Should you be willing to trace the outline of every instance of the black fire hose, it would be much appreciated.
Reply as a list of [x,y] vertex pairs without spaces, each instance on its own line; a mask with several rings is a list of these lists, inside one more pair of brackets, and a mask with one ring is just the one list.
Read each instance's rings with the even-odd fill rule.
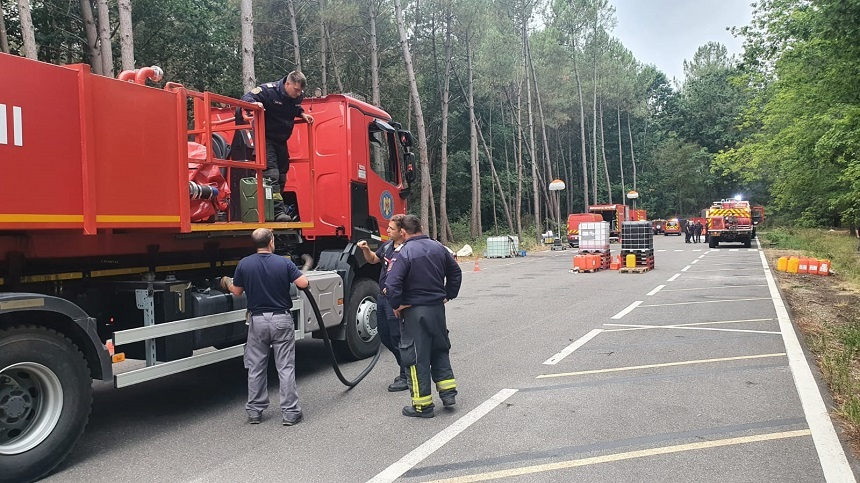
[[339,380],[350,389],[358,385],[361,380],[373,369],[380,357],[382,346],[381,344],[373,358],[365,369],[353,380],[349,380],[342,374],[327,331],[323,324],[323,319],[313,295],[309,288],[302,288],[310,303],[321,330],[324,342],[329,352],[332,367]]

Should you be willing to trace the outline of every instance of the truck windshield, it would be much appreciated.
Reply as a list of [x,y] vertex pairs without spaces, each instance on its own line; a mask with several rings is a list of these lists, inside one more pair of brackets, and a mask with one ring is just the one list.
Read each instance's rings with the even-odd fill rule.
[[384,128],[387,124],[378,121],[371,124],[369,130],[369,138],[371,162],[371,169],[384,180],[392,184],[397,184],[397,161],[394,155],[395,151],[392,147],[395,141],[393,129],[389,130]]

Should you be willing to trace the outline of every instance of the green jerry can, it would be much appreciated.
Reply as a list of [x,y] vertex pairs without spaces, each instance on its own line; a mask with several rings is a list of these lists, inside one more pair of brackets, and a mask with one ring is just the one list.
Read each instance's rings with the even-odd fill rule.
[[[257,185],[257,180],[252,177],[240,179],[240,201],[241,221],[248,223],[258,222]],[[273,197],[272,188],[270,183],[266,178],[264,181],[264,221],[274,221]]]

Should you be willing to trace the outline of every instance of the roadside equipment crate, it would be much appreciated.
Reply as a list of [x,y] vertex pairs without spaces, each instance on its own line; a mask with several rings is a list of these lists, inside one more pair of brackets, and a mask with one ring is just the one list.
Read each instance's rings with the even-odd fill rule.
[[631,251],[636,250],[640,251],[653,250],[653,229],[650,222],[644,221],[627,221],[622,223],[622,251]]
[[517,236],[504,235],[504,236],[487,237],[487,258],[502,258],[515,257],[519,249]]
[[579,246],[580,250],[609,250],[610,245],[609,238],[609,222],[601,221],[603,222],[581,222],[579,227],[580,235]]

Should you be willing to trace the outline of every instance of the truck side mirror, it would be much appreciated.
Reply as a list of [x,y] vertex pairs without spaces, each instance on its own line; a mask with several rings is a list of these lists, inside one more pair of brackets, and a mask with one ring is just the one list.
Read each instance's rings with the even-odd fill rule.
[[405,168],[405,172],[404,177],[408,184],[412,184],[415,180],[415,171],[414,167],[415,157],[414,153],[408,152],[404,154]]
[[407,130],[398,130],[398,136],[403,147],[409,148],[413,146],[413,138],[411,132]]

